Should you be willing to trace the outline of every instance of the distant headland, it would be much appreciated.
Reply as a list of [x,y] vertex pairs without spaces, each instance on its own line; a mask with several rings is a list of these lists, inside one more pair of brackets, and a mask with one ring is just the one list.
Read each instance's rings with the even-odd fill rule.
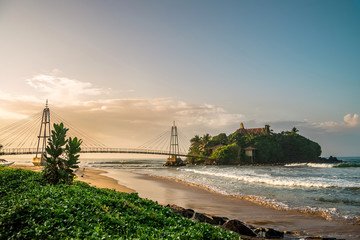
[[227,136],[225,132],[213,137],[206,133],[201,137],[196,135],[190,140],[191,144],[188,155],[200,157],[188,157],[186,161],[190,164],[225,165],[239,164],[244,165],[255,164],[253,165],[262,164],[280,165],[292,163],[306,163],[310,162],[317,163],[338,163],[343,162],[335,157],[331,157],[328,159],[320,157],[322,152],[321,147],[319,144],[299,134],[298,130],[295,126],[289,131],[283,131],[280,133],[274,133],[270,126],[266,125],[262,128],[245,128],[242,122],[239,128],[233,133]]

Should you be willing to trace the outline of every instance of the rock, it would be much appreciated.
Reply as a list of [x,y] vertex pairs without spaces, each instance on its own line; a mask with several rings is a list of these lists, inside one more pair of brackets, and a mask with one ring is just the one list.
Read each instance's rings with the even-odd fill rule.
[[213,216],[207,214],[199,213],[195,213],[194,218],[194,220],[201,222],[210,223],[208,224],[217,225],[223,225],[228,219],[223,217],[219,217]]
[[172,210],[172,212],[176,213],[181,214],[185,209],[181,207],[174,204],[169,204],[166,206]]
[[228,218],[224,217],[212,216],[213,219],[216,223],[216,225],[223,225],[226,221],[230,220]]
[[258,237],[269,238],[282,238],[284,237],[284,233],[270,228],[258,228],[253,231],[257,234]]
[[194,221],[195,220],[199,222],[203,222],[208,223],[214,225],[216,225],[216,223],[211,216],[205,214],[199,213],[195,213],[194,217]]
[[195,212],[193,211],[195,210],[190,209],[186,209],[181,207],[174,204],[170,205],[167,205],[167,207],[168,207],[175,213],[177,213],[184,217],[189,218],[189,219],[193,217]]
[[185,209],[182,213],[181,215],[184,217],[189,218],[189,219],[193,217],[195,212],[193,209]]
[[[321,237],[307,237],[304,239],[309,240],[337,240],[336,238]],[[338,240],[341,240],[339,238]]]
[[238,220],[234,219],[235,220],[230,220],[225,223],[224,223],[222,227],[225,229],[230,230],[237,233],[241,235],[251,236],[252,237],[256,237],[257,235],[249,228],[242,222]]

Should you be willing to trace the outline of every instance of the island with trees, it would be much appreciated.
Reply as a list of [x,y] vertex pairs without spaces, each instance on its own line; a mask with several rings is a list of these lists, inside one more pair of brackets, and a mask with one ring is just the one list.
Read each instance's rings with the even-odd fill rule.
[[[268,124],[263,128],[252,128],[246,129],[241,122],[240,128],[228,136],[224,133],[211,137],[208,133],[201,137],[197,135],[192,138],[188,154],[194,157],[188,157],[186,161],[190,164],[211,164],[215,165],[236,164],[281,164],[311,162],[325,162],[329,159],[320,158],[322,151],[319,144],[299,134],[297,128],[293,127],[291,131],[284,131],[275,134]],[[335,161],[339,161],[335,158],[331,158]]]

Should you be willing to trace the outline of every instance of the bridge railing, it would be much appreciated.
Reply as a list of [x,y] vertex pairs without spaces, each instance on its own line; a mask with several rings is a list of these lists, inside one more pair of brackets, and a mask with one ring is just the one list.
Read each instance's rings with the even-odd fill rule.
[[[161,155],[169,155],[169,151],[159,150],[144,149],[132,148],[82,148],[80,153],[121,153],[138,154],[142,154]],[[0,153],[2,155],[19,155],[32,154],[36,154],[37,149],[35,148],[3,148]],[[174,155],[179,156],[188,157],[187,153],[180,153]]]
[[14,155],[31,154],[36,154],[37,149],[35,148],[2,148],[0,152],[1,155]]

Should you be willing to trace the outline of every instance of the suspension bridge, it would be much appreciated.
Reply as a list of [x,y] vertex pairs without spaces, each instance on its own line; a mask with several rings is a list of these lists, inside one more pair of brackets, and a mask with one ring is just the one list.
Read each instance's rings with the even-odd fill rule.
[[114,148],[108,147],[64,119],[54,112],[50,113],[50,109],[46,101],[46,105],[42,112],[33,115],[27,118],[14,123],[0,129],[0,143],[3,147],[0,151],[0,155],[35,155],[33,163],[37,165],[45,165],[44,157],[46,154],[46,148],[52,129],[51,123],[64,123],[65,127],[69,128],[68,135],[82,139],[81,153],[116,153],[158,155],[168,155],[165,165],[174,166],[185,165],[180,157],[194,157],[187,154],[187,151],[184,147],[180,148],[181,144],[186,146],[187,138],[179,132],[174,122],[171,128],[170,135],[168,130],[136,148]]

